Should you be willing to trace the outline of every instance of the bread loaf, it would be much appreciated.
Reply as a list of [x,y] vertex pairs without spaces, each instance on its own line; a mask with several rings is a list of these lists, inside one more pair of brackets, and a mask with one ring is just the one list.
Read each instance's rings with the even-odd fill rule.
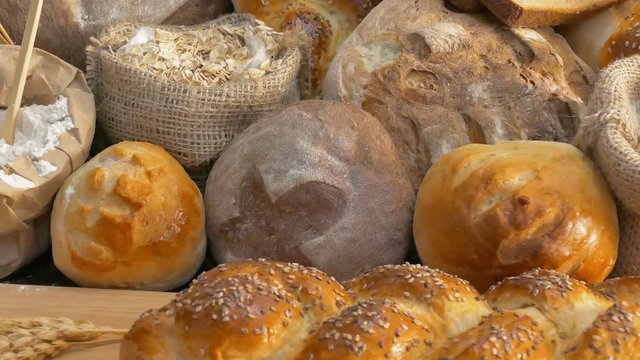
[[593,73],[570,49],[563,38],[549,29],[508,28],[481,14],[456,13],[448,9],[442,0],[386,0],[374,9],[343,44],[333,61],[323,84],[323,98],[344,101],[360,106],[379,120],[390,133],[399,150],[413,185],[417,189],[428,167],[448,151],[469,143],[493,143],[509,140],[549,140],[569,142],[575,134],[578,114],[588,93]]
[[242,0],[233,0],[235,11],[252,14],[277,30],[299,28],[311,38],[309,62],[311,75],[309,80],[311,88],[314,94],[319,86],[333,57],[341,44],[360,22],[381,0],[335,0],[331,1],[321,0],[272,0],[268,1]]
[[457,8],[463,11],[477,11],[483,8],[483,4],[478,0],[448,0],[448,2],[452,4]]
[[[85,67],[85,48],[91,36],[96,36],[102,31],[110,26],[123,22],[143,22],[147,24],[158,24],[169,18],[175,23],[180,21],[186,24],[192,23],[191,16],[186,15],[193,0],[56,0],[43,2],[42,14],[35,46],[58,56],[64,60],[81,69]],[[19,43],[24,29],[29,8],[29,1],[19,0],[3,0],[0,9],[0,21],[14,40]],[[228,4],[228,0],[207,0],[216,4],[197,13],[197,18],[209,20],[215,18],[224,11]]]
[[[202,275],[165,307],[144,313],[125,336],[120,353],[120,360],[145,359],[297,359],[420,359],[431,360],[454,359],[633,359],[639,338],[640,320],[638,304],[606,297],[583,283],[558,273],[536,269],[517,277],[507,279],[490,290],[483,297],[466,282],[448,274],[419,265],[382,266],[346,283],[344,287],[318,270],[293,264],[258,261],[244,261],[220,266]],[[608,287],[617,291],[619,283],[610,283]]]
[[546,0],[479,0],[502,21],[509,26],[516,27],[533,27],[554,26],[569,23],[586,17],[593,12],[611,5],[621,0],[574,0],[568,1]]
[[375,266],[388,263],[398,263],[404,260],[410,244],[412,206],[414,199],[396,150],[387,133],[373,117],[350,105],[331,101],[311,100],[300,102],[261,118],[236,137],[214,165],[207,183],[205,198],[207,213],[207,229],[214,257],[220,264],[241,259],[264,257],[272,260],[291,261],[314,266],[340,279],[346,279]]
[[600,69],[621,58],[640,54],[640,39],[637,35],[640,31],[640,3],[635,0],[626,0],[610,8],[604,9],[593,16],[586,16],[577,21],[562,28],[561,32],[578,55],[594,69]]
[[601,282],[610,274],[616,259],[619,233],[615,202],[602,176],[588,158],[572,145],[552,142],[506,142],[493,145],[474,144],[461,147],[442,157],[427,173],[418,194],[414,219],[414,236],[420,257],[425,264],[442,269],[468,280],[482,291],[504,277],[516,275],[536,267],[552,269],[591,283]]
[[160,147],[145,143],[123,142],[107,148],[71,175],[63,184],[56,197],[52,214],[51,229],[53,256],[56,267],[77,284],[88,287],[127,288],[158,290],[170,290],[188,282],[200,266],[204,257],[206,246],[204,223],[204,206],[200,192],[176,160]]

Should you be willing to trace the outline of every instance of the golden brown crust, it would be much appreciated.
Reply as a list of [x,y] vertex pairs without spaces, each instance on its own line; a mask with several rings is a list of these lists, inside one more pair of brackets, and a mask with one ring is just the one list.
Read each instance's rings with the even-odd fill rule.
[[199,190],[177,161],[161,148],[147,143],[123,142],[106,149],[69,177],[62,186],[55,201],[52,217],[52,234],[54,259],[57,267],[79,285],[101,287],[126,287],[147,289],[168,290],[184,284],[194,274],[203,259],[206,243],[204,232],[204,205]]
[[512,0],[479,0],[503,22],[508,25],[514,27],[529,27],[533,28],[538,27],[554,26],[569,23],[587,16],[591,13],[615,3],[620,0],[594,0],[577,11],[571,8],[565,8],[561,5],[547,8],[527,8],[518,4],[518,1]]
[[388,299],[398,302],[411,311],[414,316],[424,324],[429,324],[439,336],[430,341],[438,343],[449,337],[460,333],[477,324],[483,316],[489,314],[491,310],[485,301],[480,299],[479,293],[465,281],[461,279],[438,270],[419,265],[404,264],[383,266],[378,267],[352,280],[348,281],[345,285],[351,295],[356,299]]
[[629,277],[608,279],[601,283],[596,284],[593,288],[594,292],[601,294],[613,301],[618,302],[626,302],[630,304],[634,304],[640,305],[640,277],[635,276]]
[[[222,359],[233,358],[262,359],[269,355],[279,358],[287,358],[301,350],[302,340],[313,326],[340,313],[341,309],[351,304],[351,299],[339,283],[320,271],[294,264],[260,261],[241,261],[217,267],[194,280],[189,289],[180,293],[167,309],[147,313],[135,323],[126,339],[120,359],[143,359],[151,354],[146,351],[154,351],[162,341],[169,341],[175,344],[171,349],[185,358],[201,358]],[[162,331],[156,332],[154,324],[147,319],[159,315],[168,318]],[[170,340],[162,340],[166,333],[170,333]],[[175,320],[174,326],[168,324]]]
[[553,269],[592,283],[602,281],[610,272],[617,257],[618,227],[615,203],[605,182],[593,164],[578,150],[571,145],[551,142],[505,142],[494,145],[469,145],[457,148],[440,159],[427,173],[418,194],[414,219],[414,236],[421,259],[425,264],[457,275],[468,280],[481,291],[502,278],[519,274],[535,267]]
[[640,345],[640,307],[637,305],[632,305],[619,303],[612,306],[604,313],[597,318],[589,329],[582,333],[578,342],[564,353],[564,358],[568,360],[588,360],[605,359],[630,360],[638,358],[638,348]]
[[322,325],[306,342],[306,348],[295,358],[299,360],[318,359],[423,359],[432,349],[437,332],[427,324],[420,322],[414,315],[396,302],[390,300],[368,299],[342,312],[339,316],[326,321]]
[[266,3],[253,0],[233,0],[236,12],[250,13],[277,30],[294,29],[301,29],[311,38],[311,89],[316,89],[320,84],[336,51],[347,36],[355,29],[358,24],[381,0],[335,0],[331,1],[317,0],[298,1],[282,0],[271,0]]
[[[247,260],[222,265],[200,276],[172,302],[163,308],[144,313],[124,338],[120,356],[121,360],[238,359],[427,359],[431,360],[522,359],[636,359],[635,350],[640,344],[640,305],[621,301],[616,303],[592,291],[585,283],[556,272],[538,269],[505,280],[493,287],[482,298],[465,282],[453,276],[418,265],[382,266],[348,282],[346,290],[332,278],[315,269],[289,263]],[[610,284],[606,286],[632,293],[638,284]],[[496,309],[490,310],[484,298]]]
[[584,331],[589,328],[594,320],[611,306],[613,302],[598,294],[592,292],[585,283],[571,278],[566,275],[552,271],[539,269],[535,269],[522,275],[507,278],[489,289],[483,296],[495,309],[510,310],[533,308],[539,311],[555,325],[561,338],[566,341],[571,341],[576,338]]
[[451,338],[447,344],[440,349],[434,359],[443,360],[507,359],[554,359],[556,345],[545,332],[543,327],[536,321],[527,315],[521,316],[512,312],[498,312],[488,316],[477,326],[455,337]]
[[[640,40],[637,35],[640,31],[640,3],[638,3],[630,10],[630,14],[621,22],[616,30],[610,36],[606,41],[600,52],[600,57],[599,62],[600,68],[604,68],[617,60],[635,55],[640,54]],[[614,13],[619,17],[621,15]]]

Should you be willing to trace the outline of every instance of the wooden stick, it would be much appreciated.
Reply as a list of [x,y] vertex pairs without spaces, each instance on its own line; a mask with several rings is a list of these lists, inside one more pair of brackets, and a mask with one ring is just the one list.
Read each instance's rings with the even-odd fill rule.
[[4,39],[6,44],[11,45],[15,45],[8,33],[2,25],[0,22],[0,36]]
[[8,99],[9,100],[4,122],[3,136],[2,136],[9,145],[13,145],[17,117],[21,106],[21,102],[34,44],[42,8],[43,0],[31,0],[27,21],[21,45],[21,49],[16,67],[13,84]]

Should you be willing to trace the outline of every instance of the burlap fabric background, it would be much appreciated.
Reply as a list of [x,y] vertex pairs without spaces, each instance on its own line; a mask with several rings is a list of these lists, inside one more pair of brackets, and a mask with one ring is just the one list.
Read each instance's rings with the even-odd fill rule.
[[580,148],[591,153],[608,181],[619,203],[620,241],[618,260],[612,275],[617,276],[640,275],[640,143],[638,122],[640,118],[640,55],[616,62],[602,71],[590,99],[587,111],[583,117],[582,127],[574,142]]
[[[301,91],[307,91],[301,85],[301,70],[302,52],[298,46],[293,45],[282,50],[279,57],[283,59],[282,67],[258,80],[238,80],[214,87],[204,87],[184,85],[154,76],[116,58],[107,48],[108,43],[96,48],[89,47],[87,51],[87,78],[96,98],[98,125],[105,133],[111,143],[128,140],[150,142],[163,147],[182,164],[197,182],[206,180],[209,167],[233,137],[262,115],[273,111],[284,105],[299,100]],[[201,25],[188,27],[178,26],[153,26],[170,31],[196,30],[222,24],[233,24],[256,23],[251,15],[231,14]],[[132,34],[141,24],[121,24],[105,31],[100,38],[119,33]]]

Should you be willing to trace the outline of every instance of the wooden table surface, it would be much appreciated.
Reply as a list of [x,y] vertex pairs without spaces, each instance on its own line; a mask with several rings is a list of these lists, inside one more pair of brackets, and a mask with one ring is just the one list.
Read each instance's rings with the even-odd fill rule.
[[[38,286],[0,284],[0,317],[33,317],[37,316],[58,317],[66,317],[76,320],[88,320],[99,326],[106,326],[119,329],[128,329],[141,313],[151,308],[156,308],[166,304],[174,297],[175,293],[111,290]],[[77,348],[61,354],[57,359],[64,360],[111,360],[118,359],[119,343],[89,348]]]

